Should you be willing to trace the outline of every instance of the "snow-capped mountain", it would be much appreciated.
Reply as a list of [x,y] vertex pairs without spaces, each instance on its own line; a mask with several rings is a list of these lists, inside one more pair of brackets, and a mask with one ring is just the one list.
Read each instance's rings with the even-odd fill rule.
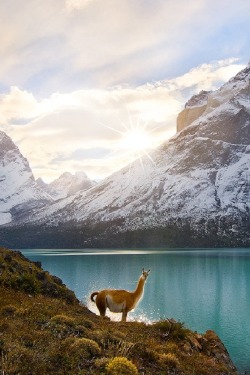
[[13,218],[23,214],[26,209],[37,208],[44,205],[53,200],[37,186],[27,160],[23,157],[18,148],[13,142],[10,137],[5,134],[4,132],[0,131],[0,225],[1,225],[11,222]]
[[58,178],[47,185],[40,177],[37,181],[40,187],[46,191],[53,198],[56,200],[65,198],[69,196],[73,195],[79,191],[83,190],[87,190],[96,185],[95,181],[91,181],[85,172],[76,172],[74,175],[69,172],[65,172]]
[[96,246],[210,246],[250,246],[249,224],[250,198],[250,65],[215,92],[202,92],[190,99],[178,119],[178,128],[182,130],[152,153],[150,159],[146,156],[109,177],[92,189],[74,195],[34,211],[21,221],[29,232],[29,225],[37,226],[34,239],[30,238],[29,246],[39,243],[44,246],[69,246],[73,247]]

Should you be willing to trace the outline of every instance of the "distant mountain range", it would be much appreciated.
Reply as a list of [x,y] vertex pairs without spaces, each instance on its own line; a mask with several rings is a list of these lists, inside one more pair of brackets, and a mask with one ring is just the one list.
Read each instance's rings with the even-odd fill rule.
[[36,181],[39,186],[45,191],[55,200],[62,199],[75,194],[76,193],[81,190],[86,190],[96,185],[96,182],[92,181],[86,174],[85,172],[78,172],[73,175],[69,172],[64,172],[60,177],[48,184],[47,184],[40,178]]
[[[6,135],[1,135],[11,147],[13,153],[8,155],[8,147],[1,149],[0,159],[9,161],[3,167],[2,177],[7,189],[4,198],[0,195],[2,224],[0,228],[0,236],[2,244],[20,247],[191,247],[226,246],[231,247],[250,246],[250,218],[249,214],[250,202],[250,65],[219,89],[213,92],[202,91],[189,100],[177,120],[177,134],[150,155],[142,160],[138,160],[107,178],[95,186],[86,178],[89,183],[85,190],[80,190],[71,196],[58,180],[56,184],[57,197],[63,198],[57,201],[52,201],[53,194],[40,183],[35,183],[26,160],[21,156],[18,150]],[[32,190],[28,198],[21,188],[26,184]],[[14,181],[18,181],[11,188],[11,195],[7,192],[9,184],[5,181]],[[62,180],[67,180],[67,174]]]

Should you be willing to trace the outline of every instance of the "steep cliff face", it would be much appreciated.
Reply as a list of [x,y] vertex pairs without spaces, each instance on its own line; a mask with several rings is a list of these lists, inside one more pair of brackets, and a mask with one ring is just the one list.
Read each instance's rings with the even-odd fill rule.
[[37,186],[27,160],[23,157],[18,148],[13,142],[5,133],[0,131],[0,225],[11,222],[13,218],[19,214],[23,215],[25,208],[29,209],[33,207],[38,207],[53,200]]
[[209,91],[202,91],[197,95],[195,95],[186,103],[185,108],[178,116],[177,121],[177,131],[180,131],[201,118],[202,117],[210,119],[212,113],[217,109],[217,112],[223,112],[230,109],[237,112],[237,109],[249,108],[249,100],[250,84],[249,80],[250,70],[250,63],[245,69],[240,72],[227,83],[220,88],[220,89],[213,92]]
[[189,125],[199,117],[203,114],[207,107],[208,101],[208,96],[210,92],[206,91],[202,91],[197,95],[195,95],[186,103],[185,108],[183,111],[181,111],[177,118],[177,132],[181,131],[182,130]]

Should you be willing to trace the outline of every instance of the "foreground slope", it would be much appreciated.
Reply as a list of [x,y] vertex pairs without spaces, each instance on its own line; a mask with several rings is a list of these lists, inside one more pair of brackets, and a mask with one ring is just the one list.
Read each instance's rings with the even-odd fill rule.
[[3,240],[19,246],[66,247],[100,247],[198,246],[250,246],[249,224],[250,191],[250,65],[215,92],[202,92],[191,99],[178,119],[179,128],[184,129],[149,156],[146,156],[111,176],[95,187],[40,209],[33,210],[29,215],[14,223],[15,227],[3,229]]
[[0,248],[0,367],[3,373],[8,374],[32,375],[67,374],[134,374],[141,374],[148,375],[154,374],[197,375],[236,375],[236,370],[223,344],[213,331],[208,331],[203,335],[195,333],[184,327],[182,323],[176,322],[172,319],[148,325],[134,322],[120,323],[104,320],[92,313],[78,302],[73,292],[69,291],[58,278],[44,271],[39,264],[28,261],[21,253]]

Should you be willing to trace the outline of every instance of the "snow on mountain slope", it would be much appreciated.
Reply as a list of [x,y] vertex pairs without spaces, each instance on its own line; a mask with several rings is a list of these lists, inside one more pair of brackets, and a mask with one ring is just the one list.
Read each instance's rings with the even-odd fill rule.
[[[194,238],[205,238],[211,244],[218,244],[218,238],[231,246],[242,244],[250,244],[250,237],[248,229],[250,206],[250,65],[241,72],[218,90],[210,93],[202,93],[201,99],[197,95],[183,111],[203,107],[201,115],[197,111],[191,123],[184,124],[183,130],[152,153],[150,159],[146,156],[114,174],[90,190],[84,191],[45,207],[34,211],[21,222],[23,223],[54,228],[67,225],[80,229],[76,233],[81,233],[86,243],[91,244],[94,238],[106,238],[118,235],[118,240],[122,241],[121,233],[143,231],[140,241],[148,232],[150,238],[153,229],[161,230],[160,234],[169,240],[170,233],[173,246],[177,243],[182,246],[187,243],[200,244],[204,241],[190,242]],[[88,235],[83,232],[89,225],[97,227],[96,232]],[[100,227],[100,223],[107,223],[105,227]]]
[[250,63],[245,69],[240,72],[227,83],[223,85],[220,89],[213,92],[201,91],[198,95],[194,95],[187,103],[184,110],[178,115],[177,122],[177,130],[179,131],[193,123],[202,121],[211,120],[214,115],[217,118],[225,112],[238,113],[241,109],[249,114],[250,108],[249,94],[250,90]]
[[169,219],[178,218],[189,219],[195,222],[213,215],[235,213],[240,211],[245,212],[250,209],[249,189],[245,183],[249,173],[250,157],[250,146],[244,145],[231,145],[224,142],[199,137],[194,141],[193,137],[186,137],[174,142],[170,141],[152,156],[154,163],[146,157],[143,161],[143,167],[139,161],[115,174],[96,187],[54,204],[47,209],[36,213],[32,220],[45,221],[50,221],[50,225],[57,225],[61,222],[75,220],[79,222],[90,221],[94,223],[101,221],[113,221],[117,219],[123,219],[123,226],[125,230],[160,226],[164,226]]
[[37,182],[41,188],[42,188],[56,200],[60,199],[65,198],[76,193],[81,190],[86,190],[96,185],[95,181],[91,181],[85,172],[78,172],[73,175],[69,172],[64,172],[60,177],[49,184],[44,183],[42,179],[38,179]]
[[13,217],[27,208],[36,207],[51,201],[52,199],[38,187],[34,179],[32,172],[26,159],[21,154],[18,148],[4,132],[0,131],[0,225],[1,225],[11,222]]

